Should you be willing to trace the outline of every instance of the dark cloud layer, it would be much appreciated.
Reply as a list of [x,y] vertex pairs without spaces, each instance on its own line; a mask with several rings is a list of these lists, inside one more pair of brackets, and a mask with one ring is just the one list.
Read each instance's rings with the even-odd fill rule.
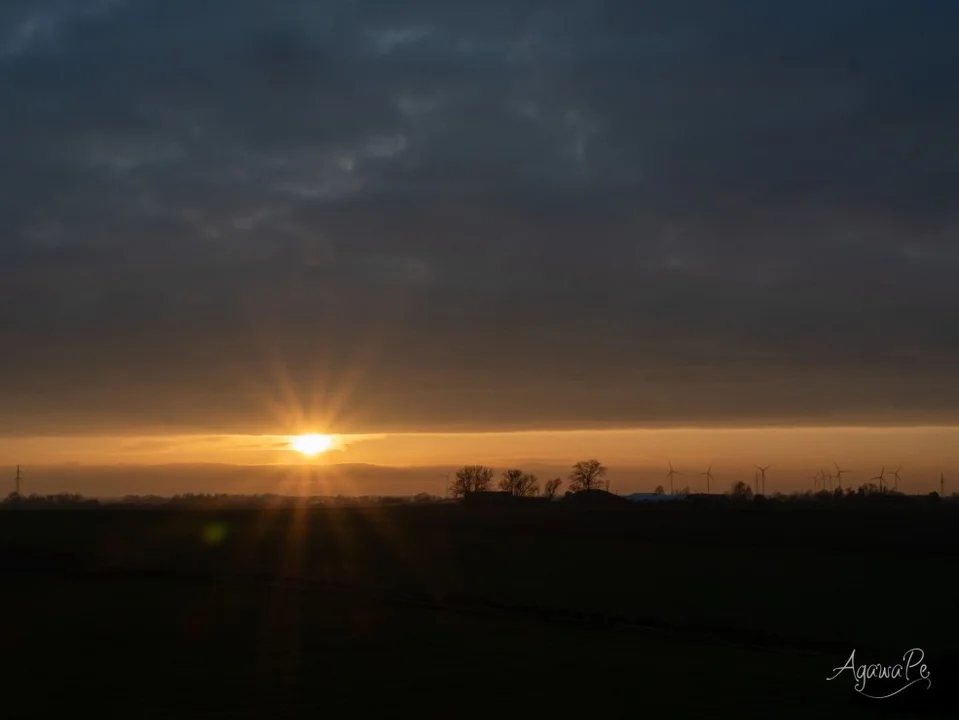
[[211,430],[276,431],[278,401],[318,412],[336,406],[339,431],[360,431],[792,421],[951,422],[959,420],[959,235],[958,49],[959,6],[949,1],[864,0],[769,3],[756,0],[403,2],[171,2],[167,0],[40,0],[3,3],[0,25],[0,432]]

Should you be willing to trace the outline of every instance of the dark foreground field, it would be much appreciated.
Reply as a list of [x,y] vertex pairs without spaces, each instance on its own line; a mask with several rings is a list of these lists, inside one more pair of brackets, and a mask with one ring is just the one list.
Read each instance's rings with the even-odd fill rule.
[[[560,506],[484,510],[450,505],[228,512],[142,510],[18,511],[0,513],[0,653],[4,658],[0,717],[62,716],[93,710],[101,717],[314,717],[376,710],[447,718],[575,711],[594,717],[806,717],[825,710],[837,717],[955,715],[959,640],[957,566],[959,539],[956,507],[945,504],[913,507],[695,507],[665,505],[574,511]],[[916,646],[925,652],[932,686],[914,685],[889,700],[866,699],[855,692],[850,674],[826,681],[855,648],[858,662],[892,664]],[[866,690],[879,695],[896,687],[869,680]]]

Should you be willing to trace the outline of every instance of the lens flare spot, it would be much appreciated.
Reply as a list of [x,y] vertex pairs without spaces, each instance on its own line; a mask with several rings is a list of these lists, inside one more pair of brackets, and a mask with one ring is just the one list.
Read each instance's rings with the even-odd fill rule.
[[202,533],[204,542],[209,545],[216,545],[222,543],[228,533],[225,524],[217,522],[208,524],[204,527]]

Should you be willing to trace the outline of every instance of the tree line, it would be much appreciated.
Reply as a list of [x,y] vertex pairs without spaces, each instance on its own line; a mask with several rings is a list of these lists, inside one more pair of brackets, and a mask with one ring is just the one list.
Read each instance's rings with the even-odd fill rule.
[[[563,478],[556,477],[545,481],[541,489],[537,475],[512,467],[501,472],[499,481],[495,487],[500,491],[519,497],[535,497],[540,496],[550,499],[554,499],[563,483]],[[492,491],[494,487],[495,469],[482,465],[467,465],[457,470],[448,490],[451,497],[462,498],[475,493]],[[607,468],[595,459],[577,462],[573,465],[567,478],[569,491],[573,493],[592,490],[608,490]]]

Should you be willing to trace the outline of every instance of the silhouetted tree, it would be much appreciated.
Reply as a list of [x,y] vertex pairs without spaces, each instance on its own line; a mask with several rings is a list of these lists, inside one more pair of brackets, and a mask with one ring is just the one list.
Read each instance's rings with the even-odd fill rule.
[[506,469],[501,474],[501,479],[499,483],[499,489],[504,492],[508,492],[512,494],[514,487],[518,484],[524,473],[519,469]]
[[663,495],[665,494],[665,490],[663,486],[661,485],[657,485],[654,491],[655,496],[656,495]]
[[547,481],[544,486],[543,495],[551,500],[554,498],[562,483],[562,479],[558,477]]
[[531,474],[526,473],[518,469],[510,469],[504,471],[499,485],[500,490],[507,492],[515,496],[521,497],[534,496],[538,491],[538,485],[536,476]]
[[679,495],[685,497],[690,495],[691,493],[690,489],[688,486],[681,488],[678,492]]
[[577,462],[573,467],[569,475],[570,489],[574,492],[578,492],[587,490],[608,489],[608,482],[604,480],[607,469],[598,460],[592,459],[585,461]]
[[735,500],[751,500],[753,496],[753,491],[744,481],[737,481],[732,487],[730,491],[730,497]]
[[450,490],[451,497],[464,497],[475,492],[480,492],[488,490],[494,475],[493,469],[480,465],[469,465],[464,467],[457,471]]
[[537,495],[539,491],[538,479],[536,475],[531,473],[524,473],[524,474],[519,483],[519,490],[513,494],[525,497],[531,497]]

